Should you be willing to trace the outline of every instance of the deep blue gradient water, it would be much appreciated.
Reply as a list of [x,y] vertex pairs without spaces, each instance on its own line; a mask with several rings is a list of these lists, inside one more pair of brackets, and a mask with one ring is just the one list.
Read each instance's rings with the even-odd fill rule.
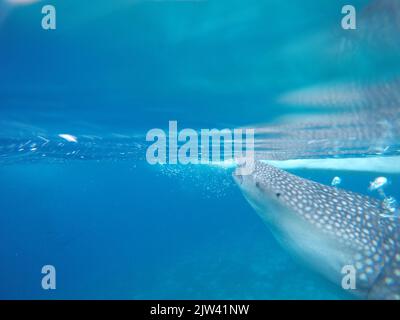
[[[398,156],[399,115],[390,89],[400,71],[398,43],[393,42],[393,29],[385,25],[381,30],[372,18],[375,12],[386,15],[389,2],[351,1],[362,13],[361,26],[368,26],[369,39],[362,30],[347,39],[340,27],[341,7],[349,1],[276,0],[166,1],[51,1],[57,9],[57,31],[44,31],[41,27],[41,1],[19,7],[2,0],[0,9],[0,299],[105,299],[353,299],[350,295],[302,265],[280,246],[244,198],[231,177],[233,169],[214,166],[151,166],[146,161],[146,131],[155,128],[167,128],[169,120],[177,120],[180,128],[234,128],[242,126],[274,126],[279,134],[266,138],[265,159],[388,156]],[[329,185],[334,176],[341,176],[343,188],[371,196],[367,186],[376,176],[385,175],[391,181],[385,192],[400,200],[399,175],[376,171],[292,170],[294,174]],[[44,291],[41,286],[41,268],[49,263],[57,269],[57,290]],[[360,85],[368,94],[358,99],[337,90],[337,84],[350,88],[349,83]],[[280,97],[309,87],[318,88],[312,94],[298,95],[285,104]],[[325,114],[335,122],[309,128],[308,121]],[[66,133],[78,137],[78,143],[68,143],[57,135]],[[291,138],[283,138],[282,132],[300,132]],[[333,89],[326,94],[319,86],[332,85]],[[301,135],[310,131],[318,136]],[[315,140],[324,144],[314,148]]]

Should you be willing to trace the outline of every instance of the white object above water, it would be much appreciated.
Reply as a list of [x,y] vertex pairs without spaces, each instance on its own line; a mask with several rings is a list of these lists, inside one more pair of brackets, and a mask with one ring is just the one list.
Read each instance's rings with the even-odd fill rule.
[[63,139],[64,139],[69,142],[72,142],[77,143],[78,141],[77,137],[74,136],[69,134],[59,134],[58,136]]
[[385,177],[378,177],[372,182],[370,182],[369,190],[372,191],[380,189],[387,184],[387,178]]
[[334,177],[331,183],[332,186],[337,186],[341,184],[341,182],[342,182],[340,177],[336,176],[337,177]]

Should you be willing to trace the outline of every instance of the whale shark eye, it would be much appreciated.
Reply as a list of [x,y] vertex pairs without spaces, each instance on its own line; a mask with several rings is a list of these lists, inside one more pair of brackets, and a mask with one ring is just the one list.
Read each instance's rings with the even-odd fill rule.
[[276,193],[276,197],[279,198],[280,198],[281,194],[282,193],[277,192],[279,193]]
[[260,188],[260,184],[261,183],[257,182],[255,184],[257,188]]

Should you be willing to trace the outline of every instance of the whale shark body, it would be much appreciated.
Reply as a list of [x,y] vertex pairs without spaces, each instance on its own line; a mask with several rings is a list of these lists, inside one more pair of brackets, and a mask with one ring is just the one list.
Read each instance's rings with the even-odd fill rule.
[[281,244],[307,264],[335,283],[341,285],[344,276],[342,272],[344,267],[353,265],[355,272],[356,289],[352,291],[361,298],[376,299],[400,299],[400,231],[398,219],[394,217],[382,218],[388,213],[383,207],[380,201],[363,195],[327,186],[301,178],[265,163],[256,162],[255,169],[251,175],[240,175],[238,170],[234,174],[234,178],[248,201],[270,228],[274,235]]

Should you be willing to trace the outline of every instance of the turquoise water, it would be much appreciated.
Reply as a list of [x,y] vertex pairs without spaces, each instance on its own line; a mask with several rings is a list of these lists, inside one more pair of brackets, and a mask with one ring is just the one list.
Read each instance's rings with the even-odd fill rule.
[[[389,170],[384,159],[399,156],[398,76],[400,69],[398,36],[400,8],[396,1],[352,1],[359,13],[357,30],[345,31],[340,28],[341,8],[348,1],[243,1],[105,1],[52,1],[57,10],[57,30],[46,31],[41,28],[41,1],[17,6],[3,0],[0,7],[0,298],[7,299],[89,299],[353,299],[348,294],[301,264],[281,247],[244,198],[230,175],[235,168],[203,165],[148,165],[145,157],[148,144],[145,137],[148,130],[168,127],[168,121],[177,120],[179,128],[236,128],[245,126],[256,128],[256,157],[265,160],[316,159],[356,159],[372,157],[384,160],[382,168],[290,169],[294,174],[329,185],[334,175],[342,178],[342,188],[377,197],[368,190],[369,182],[381,175],[388,177],[387,194],[400,200],[398,166]],[[44,291],[41,286],[41,268],[49,263],[57,269],[57,290]],[[71,134],[78,142],[67,142],[59,134]]]

